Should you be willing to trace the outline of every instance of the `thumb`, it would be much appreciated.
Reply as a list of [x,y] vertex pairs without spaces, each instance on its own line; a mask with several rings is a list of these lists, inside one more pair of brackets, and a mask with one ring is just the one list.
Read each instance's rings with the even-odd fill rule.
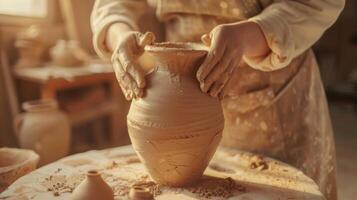
[[201,40],[206,46],[210,47],[211,43],[211,39],[209,34],[204,34],[203,36],[202,34]]
[[154,33],[150,32],[146,32],[146,33],[142,35],[143,34],[140,34],[138,44],[141,48],[143,48],[147,45],[149,45],[155,42],[155,38],[156,40]]

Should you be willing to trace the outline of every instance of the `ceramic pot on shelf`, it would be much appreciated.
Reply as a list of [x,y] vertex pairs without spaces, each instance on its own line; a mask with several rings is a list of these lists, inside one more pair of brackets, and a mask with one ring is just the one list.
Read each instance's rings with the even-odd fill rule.
[[85,60],[89,59],[89,55],[85,52],[85,50],[81,48],[79,43],[78,41],[70,40],[69,41],[63,40],[59,40],[54,47],[53,46],[50,50],[51,59],[53,64],[64,67],[77,67],[82,65]]
[[[213,98],[201,91],[196,76],[197,69],[207,54],[207,48],[203,45],[191,43],[157,43],[145,47],[144,56],[155,63],[154,67],[146,77],[147,85],[144,98],[133,100],[127,117],[129,135],[133,146],[139,157],[146,167],[151,177],[158,183],[173,186],[182,186],[191,184],[200,179],[214,153],[220,141],[222,132],[224,125],[224,119],[220,102],[217,98]],[[151,68],[145,62],[139,64],[145,69]]]
[[44,100],[39,100],[26,102],[23,104],[24,114],[20,114],[15,120],[15,127],[20,146],[27,149],[32,149],[40,155],[40,166],[54,161],[65,156],[69,153],[70,145],[70,139],[71,135],[70,130],[70,125],[67,116],[63,112],[58,109],[58,105],[56,101],[51,99]]
[[74,190],[70,199],[73,200],[114,200],[114,193],[112,189],[102,178],[99,172],[95,170],[90,170],[89,172],[88,170],[86,177]]

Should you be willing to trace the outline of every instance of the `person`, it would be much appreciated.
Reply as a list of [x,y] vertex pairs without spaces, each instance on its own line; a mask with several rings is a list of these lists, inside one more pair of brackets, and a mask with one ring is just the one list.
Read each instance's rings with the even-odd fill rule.
[[[282,160],[300,169],[318,184],[323,194],[330,200],[337,199],[336,182],[335,149],[332,129],[325,94],[314,55],[310,48],[335,21],[344,6],[344,0],[186,0],[96,0],[91,17],[91,24],[94,35],[93,41],[97,53],[104,59],[112,61],[116,76],[125,96],[129,100],[145,96],[145,77],[135,60],[143,51],[142,46],[138,44],[145,31],[153,31],[159,41],[199,42],[202,35],[205,43],[210,45],[210,49],[205,60],[196,73],[203,92],[221,100],[225,118],[225,126],[221,145],[256,152]],[[146,40],[147,44],[154,41]]]

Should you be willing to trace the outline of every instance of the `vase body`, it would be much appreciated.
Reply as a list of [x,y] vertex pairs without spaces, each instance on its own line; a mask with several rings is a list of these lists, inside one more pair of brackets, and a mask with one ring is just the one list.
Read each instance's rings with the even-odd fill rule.
[[24,102],[23,107],[26,112],[17,118],[17,134],[19,139],[20,147],[28,149],[32,149],[40,155],[40,166],[54,161],[65,156],[69,153],[70,143],[70,125],[66,115],[57,108],[57,102],[54,100],[39,100],[37,101]]
[[94,171],[88,171],[86,177],[75,189],[72,194],[71,199],[72,200],[114,200],[114,194],[112,188],[103,180],[101,176],[98,172],[93,170]]
[[196,71],[206,55],[206,51],[198,48],[189,44],[162,43],[157,45],[147,46],[145,50],[155,62],[155,67],[153,71],[146,76],[147,86],[145,97],[133,100],[127,117],[129,134],[133,146],[139,157],[146,167],[152,178],[158,183],[173,186],[181,186],[188,185],[196,181],[200,178],[214,153],[221,138],[224,122],[221,105],[218,99],[209,96],[201,91],[196,76]]

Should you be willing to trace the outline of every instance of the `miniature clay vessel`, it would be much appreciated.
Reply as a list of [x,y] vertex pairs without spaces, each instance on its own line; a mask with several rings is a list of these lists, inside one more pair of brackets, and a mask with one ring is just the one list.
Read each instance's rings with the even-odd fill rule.
[[30,150],[11,148],[7,148],[3,147],[5,148],[0,148],[0,193],[3,191],[18,178],[36,169],[39,159],[39,155],[34,152],[35,151]]
[[87,55],[85,55],[86,53],[80,46],[78,41],[71,40],[69,41],[63,40],[59,40],[56,45],[52,48],[51,47],[50,53],[52,61],[52,63],[59,66],[70,67],[77,66],[81,66]]
[[150,192],[148,188],[137,186],[133,186],[130,188],[129,195],[130,199],[133,200],[151,200],[153,199],[153,195]]
[[[206,47],[200,44],[186,43],[157,43],[145,47],[145,53],[154,61],[155,66],[146,77],[147,83],[146,95],[142,98],[133,100],[127,118],[129,134],[134,148],[139,157],[146,167],[151,177],[158,183],[173,186],[182,186],[190,184],[200,179],[204,171],[215,151],[221,137],[224,121],[221,105],[218,99],[209,96],[201,91],[196,76],[196,71],[207,53]],[[151,68],[142,63],[140,63],[144,69]]]
[[114,200],[114,193],[111,187],[103,180],[101,176],[98,172],[94,170],[91,170],[87,172],[87,174],[85,180],[79,184],[73,192],[72,197],[71,195],[71,200]]
[[16,39],[15,46],[18,50],[19,57],[15,65],[15,68],[28,68],[39,67],[43,66],[44,60],[43,62],[43,57],[46,49],[44,28],[36,25],[33,25],[29,27],[29,28],[18,34]]
[[69,153],[70,143],[70,124],[65,114],[58,109],[58,105],[56,101],[47,99],[49,100],[41,100],[25,102],[22,107],[26,112],[18,116],[15,121],[16,122],[15,126],[20,145],[22,148],[31,149],[37,152],[40,156],[40,166],[54,161],[65,156]]

